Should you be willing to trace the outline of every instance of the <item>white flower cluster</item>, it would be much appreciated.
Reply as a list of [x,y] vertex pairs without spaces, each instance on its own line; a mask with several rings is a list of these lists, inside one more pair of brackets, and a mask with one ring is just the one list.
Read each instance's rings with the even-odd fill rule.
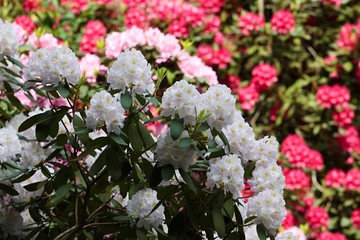
[[241,192],[244,188],[244,170],[241,164],[241,159],[236,155],[227,155],[220,158],[210,160],[210,165],[209,169],[207,173],[207,179],[206,186],[212,188],[216,186],[218,188],[223,188],[224,192],[230,192],[235,200],[241,197]]
[[[230,152],[228,152],[228,148],[225,148],[225,151],[228,153],[239,155],[244,163],[247,163],[251,159],[254,154],[256,143],[255,135],[251,126],[246,122],[242,116],[240,111],[236,111],[234,115],[234,119],[233,123],[225,127],[223,130],[224,135],[227,137],[229,144],[230,148]],[[224,146],[223,142],[218,136],[215,140],[219,146]]]
[[173,116],[177,114],[184,119],[184,124],[193,124],[196,118],[195,109],[198,115],[204,109],[205,113],[209,115],[207,122],[211,128],[214,128],[220,131],[226,126],[232,123],[234,118],[234,112],[236,111],[235,102],[235,98],[231,94],[231,90],[224,85],[211,86],[205,93],[201,94],[198,92],[194,86],[187,84],[185,80],[181,80],[166,90],[162,98],[163,116]]
[[183,169],[184,171],[188,171],[189,166],[195,164],[196,155],[193,149],[181,148],[179,144],[181,139],[189,136],[188,132],[184,131],[181,137],[177,140],[173,140],[170,133],[170,129],[168,129],[166,133],[161,136],[158,140],[156,150],[156,158],[159,163],[159,166],[163,166],[168,164],[172,165],[176,169]]
[[184,124],[194,125],[198,113],[200,113],[202,106],[201,104],[202,102],[201,94],[197,90],[194,85],[190,84],[185,80],[182,80],[177,82],[166,90],[163,95],[162,100],[161,108],[163,109],[162,115],[166,117],[172,116],[173,118],[176,114],[180,116],[179,117],[184,119]]
[[298,240],[299,238],[291,232],[285,232],[287,233],[284,233],[280,236],[278,236],[274,239],[277,240]]
[[86,112],[87,119],[86,123],[88,128],[94,130],[98,124],[105,123],[108,132],[115,132],[116,134],[120,134],[122,128],[124,123],[125,117],[125,111],[122,106],[120,102],[117,98],[112,96],[111,94],[104,90],[94,94],[94,95],[90,101],[90,108]]
[[9,236],[20,236],[23,230],[23,221],[22,217],[19,212],[16,211],[14,207],[10,206],[1,206],[4,204],[0,204],[0,233],[1,233],[0,237],[4,237],[1,239],[13,239]]
[[[59,84],[59,82],[65,78],[70,84],[76,85],[80,79],[81,73],[80,66],[74,52],[66,46],[56,47],[50,49],[44,48],[37,50],[30,58],[27,65],[23,70],[25,79],[30,80],[41,79],[43,85],[50,85],[55,86]],[[34,85],[34,83],[27,82],[28,85]]]
[[108,75],[107,80],[110,84],[110,89],[118,89],[123,92],[127,91],[127,90],[131,92],[134,97],[136,93],[137,94],[142,95],[148,92],[151,94],[154,92],[155,86],[152,77],[151,67],[141,52],[137,50],[132,48],[131,50],[127,49],[119,55],[117,59],[108,71]]
[[1,31],[0,38],[0,60],[2,60],[3,59],[5,55],[12,57],[16,55],[18,52],[19,46],[19,42],[16,30],[12,24],[10,23],[4,22],[1,18],[0,20],[0,33]]
[[8,127],[1,128],[0,131],[0,162],[4,162],[13,160],[14,159],[16,155],[21,153],[21,144],[19,139],[17,135],[17,131],[11,126],[6,126]]
[[251,189],[256,193],[258,193],[267,189],[276,190],[277,190],[282,193],[282,192],[285,187],[285,178],[282,172],[282,168],[275,163],[273,163],[265,166],[259,165],[261,166],[256,166],[256,167],[252,173],[252,177],[248,182],[252,187]]
[[234,112],[236,112],[235,102],[236,102],[235,98],[231,93],[231,91],[227,86],[223,85],[216,85],[211,87],[203,94],[204,100],[203,104],[205,109],[207,113],[211,113],[207,121],[211,128],[214,128],[220,131],[226,126],[232,123],[234,119]]
[[281,227],[282,222],[286,215],[285,202],[281,191],[267,189],[249,198],[247,205],[247,216],[255,216],[257,217],[254,221],[255,224],[263,224],[268,229],[271,234],[275,233],[277,229]]
[[50,154],[50,150],[49,149],[45,149],[37,142],[29,142],[23,141],[21,148],[21,156],[20,158],[23,169],[24,168],[32,167],[40,163],[46,159],[49,155]]
[[[11,198],[16,202],[21,203],[30,202],[31,198],[36,198],[42,195],[44,191],[44,187],[41,188],[35,191],[28,191],[23,187],[25,186],[34,183],[42,181],[47,180],[47,177],[40,171],[42,170],[37,170],[34,175],[24,181],[19,183],[15,183],[14,186],[15,190],[20,194]],[[49,168],[48,169],[49,171],[53,171],[53,169]]]
[[158,203],[159,201],[157,198],[157,191],[150,189],[144,189],[139,191],[135,194],[132,197],[128,202],[127,207],[126,207],[128,215],[140,219],[137,223],[137,227],[143,227],[147,229],[158,226],[162,224],[164,219],[164,208],[161,204],[155,211],[151,212]]

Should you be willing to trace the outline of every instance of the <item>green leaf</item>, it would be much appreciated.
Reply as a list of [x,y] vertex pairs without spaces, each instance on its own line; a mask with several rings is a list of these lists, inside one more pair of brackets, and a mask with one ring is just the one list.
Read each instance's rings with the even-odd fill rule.
[[48,208],[53,207],[57,205],[63,201],[66,196],[67,196],[70,191],[71,187],[72,189],[72,184],[68,183],[70,184],[63,185],[58,189],[57,190],[52,198],[50,198],[50,201],[45,204],[45,207]]
[[24,69],[24,65],[18,60],[12,57],[8,56],[7,55],[8,60],[22,69],[23,67]]
[[182,133],[184,130],[184,128],[182,120],[176,117],[177,118],[174,118],[170,125],[170,132],[171,136],[174,141],[178,139],[182,134]]
[[67,142],[67,135],[65,134],[61,134],[57,136],[56,141],[56,143],[55,141],[56,145],[60,146],[64,146]]
[[258,224],[256,227],[257,234],[260,240],[266,240],[267,238],[266,229],[264,225],[262,224]]
[[36,191],[40,189],[45,186],[48,181],[46,180],[44,181],[42,181],[29,184],[23,187],[28,191]]
[[182,148],[187,148],[191,146],[193,142],[194,141],[190,138],[182,138],[179,143],[179,146]]
[[122,164],[123,166],[122,160],[122,156],[123,155],[119,154],[119,151],[115,151],[111,148],[110,147],[106,149],[105,149],[103,153],[104,155],[105,153],[106,161],[106,168],[113,179],[117,180],[121,177],[122,173]]
[[161,174],[162,178],[164,181],[168,181],[174,176],[175,172],[174,168],[172,168],[174,167],[170,165],[166,165],[161,168]]
[[143,144],[142,138],[138,128],[138,122],[132,120],[129,126],[129,138],[131,145],[134,150],[136,154],[140,156],[142,154]]
[[153,188],[157,186],[163,179],[162,178],[162,173],[161,175],[162,169],[163,168],[157,167],[155,166],[153,169],[149,182],[150,187]]
[[65,85],[63,84],[61,82],[57,88],[58,91],[63,98],[67,98],[70,94],[70,90],[68,86],[69,85]]
[[225,236],[225,222],[223,216],[221,212],[221,205],[215,205],[212,211],[213,221],[215,229],[218,234],[220,238],[224,238]]
[[182,169],[179,169],[179,171],[187,186],[195,193],[197,193],[197,190],[193,182],[192,181],[190,176],[188,172],[186,172]]
[[98,173],[105,167],[106,161],[106,153],[104,153],[104,150],[95,161],[91,167],[89,173],[92,175],[94,175]]
[[114,141],[118,144],[121,145],[125,146],[129,145],[122,139],[124,138],[120,138],[122,137],[113,133],[110,133],[108,136]]
[[129,109],[131,107],[132,103],[132,97],[129,92],[125,92],[127,93],[122,93],[120,98],[121,102],[121,106],[122,105],[124,109]]
[[244,222],[245,224],[249,223],[258,217],[254,216],[249,216],[251,217],[246,218]]
[[2,183],[0,183],[0,190],[1,190],[9,194],[9,195],[16,196],[20,194],[14,189],[10,186],[6,185]]
[[75,133],[78,137],[82,143],[86,144],[89,142],[89,138],[88,131],[86,125],[83,120],[82,118],[75,114],[74,113],[73,120],[73,125],[75,132]]

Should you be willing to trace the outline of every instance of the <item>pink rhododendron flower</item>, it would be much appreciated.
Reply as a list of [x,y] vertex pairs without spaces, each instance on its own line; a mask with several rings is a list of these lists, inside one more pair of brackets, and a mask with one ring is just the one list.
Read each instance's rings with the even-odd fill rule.
[[281,9],[283,10],[280,10],[275,13],[274,14],[271,19],[272,30],[279,33],[280,34],[286,34],[293,30],[295,26],[295,19],[293,15],[290,11]]
[[310,178],[306,175],[305,171],[304,173],[301,169],[284,169],[283,172],[285,177],[286,189],[290,190],[305,189],[310,187]]
[[336,125],[340,127],[345,127],[351,125],[353,120],[355,116],[355,114],[354,110],[348,107],[340,110],[335,110],[332,115],[333,120],[334,120]]
[[36,48],[38,49],[41,48],[46,48],[48,49],[59,46],[61,45],[59,40],[49,33],[46,33],[40,36],[40,38],[37,37],[35,33],[32,33],[28,38],[26,44],[28,44],[32,45]]
[[358,34],[359,34],[357,29],[354,24],[347,23],[340,29],[339,36],[337,42],[337,47],[340,49],[346,49],[349,51],[353,51],[358,45]]
[[241,88],[238,91],[238,96],[239,102],[241,106],[241,109],[248,111],[252,110],[255,106],[259,99],[259,92],[253,84],[250,84],[249,86]]
[[324,233],[320,233],[317,237],[318,240],[347,240],[345,236],[343,234],[339,233],[323,232]]
[[351,213],[351,221],[353,225],[354,228],[359,229],[360,229],[360,208],[359,208],[355,210]]
[[265,20],[263,16],[262,15],[251,12],[249,12],[239,17],[238,27],[242,34],[246,36],[250,36],[251,32],[259,31],[260,29],[264,27],[265,23]]
[[328,187],[336,188],[343,187],[345,183],[345,179],[346,175],[344,171],[340,169],[332,169],[328,171],[325,176],[325,185]]
[[87,8],[87,4],[92,0],[61,0],[60,4],[66,8],[71,10],[74,14],[79,14],[81,12],[86,10]]
[[81,40],[80,41],[80,48],[81,52],[85,54],[88,53],[96,53],[97,51],[97,44],[99,41],[104,39],[106,34],[106,28],[104,24],[100,21],[96,20],[90,20],[90,22],[89,20],[85,26],[84,33],[84,34]]
[[316,95],[316,101],[325,108],[338,107],[347,107],[350,100],[350,93],[349,89],[345,86],[342,86],[338,84],[336,84],[332,86],[328,86],[324,85],[320,87],[319,88]]
[[20,15],[22,16],[17,16],[14,21],[15,23],[19,25],[25,30],[29,33],[32,33],[36,27],[35,23],[32,21],[30,17],[25,15]]
[[360,153],[360,142],[359,133],[355,126],[349,126],[344,129],[345,130],[345,134],[341,133],[340,132],[336,139],[338,144],[341,149],[350,153],[352,152],[359,153]]
[[348,190],[360,191],[360,169],[352,168],[354,169],[350,169],[346,174],[345,183],[345,188]]
[[261,63],[259,64],[253,68],[251,82],[259,91],[260,92],[268,90],[274,83],[278,81],[276,68],[273,66],[265,63]]
[[321,207],[312,207],[306,212],[305,217],[307,222],[312,230],[319,230],[322,228],[326,229],[328,228],[329,220],[329,216],[325,209]]
[[305,234],[300,228],[296,227],[292,227],[287,229],[286,230],[281,232],[277,234],[277,238],[282,236],[286,233],[291,233],[295,236],[297,240],[306,240],[307,238]]
[[133,7],[135,8],[130,8],[126,11],[125,18],[125,26],[128,28],[130,28],[134,26],[142,29],[146,28],[148,24],[147,25],[148,20],[145,11],[139,8]]
[[337,7],[341,6],[342,2],[342,0],[320,0],[324,3],[329,4]]
[[80,68],[83,74],[87,79],[87,82],[90,83],[94,83],[96,82],[96,78],[99,72],[104,72],[108,69],[103,65],[101,65],[101,61],[99,57],[95,55],[91,54],[86,54],[80,61]]

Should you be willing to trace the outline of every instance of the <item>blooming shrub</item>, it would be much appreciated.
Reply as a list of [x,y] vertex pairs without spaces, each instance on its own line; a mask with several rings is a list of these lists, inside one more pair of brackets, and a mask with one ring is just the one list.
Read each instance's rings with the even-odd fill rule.
[[[171,235],[194,236],[193,232],[175,231],[175,225],[182,225],[186,229],[200,228],[195,220],[186,214],[197,211],[188,208],[189,202],[196,203],[194,209],[203,209],[194,194],[184,200],[173,188],[188,184],[179,171],[188,173],[196,188],[225,195],[226,201],[233,201],[231,194],[240,189],[244,198],[235,205],[252,200],[244,196],[258,195],[268,187],[267,196],[277,186],[284,188],[285,206],[294,218],[285,220],[276,237],[280,239],[291,239],[289,231],[301,239],[360,239],[355,211],[359,208],[359,155],[360,151],[358,86],[360,77],[359,46],[360,30],[360,4],[355,0],[290,1],[176,0],[125,0],[48,1],[28,0],[23,1],[0,1],[1,28],[6,34],[0,36],[0,95],[1,152],[4,157],[3,164],[14,161],[22,168],[37,170],[26,184],[22,173],[9,180],[5,177],[17,170],[1,167],[1,174],[5,174],[0,186],[3,191],[11,187],[20,194],[11,198],[3,196],[1,233],[21,235],[23,231],[11,222],[38,223],[49,215],[50,207],[36,215],[35,210],[44,205],[21,206],[21,199],[38,199],[45,197],[50,200],[60,187],[74,182],[73,187],[55,208],[61,212],[74,211],[77,198],[79,210],[85,203],[73,193],[81,193],[84,182],[79,168],[90,174],[92,168],[116,169],[109,160],[102,165],[96,161],[116,154],[103,148],[108,145],[115,146],[114,140],[100,146],[101,139],[114,137],[118,131],[126,144],[125,155],[133,161],[121,166],[123,177],[131,167],[132,176],[144,174],[146,182],[151,174],[149,162],[133,160],[144,159],[158,161],[154,168],[162,179],[158,186],[167,187],[173,198],[171,202],[166,202],[167,191],[158,191],[158,187],[138,184],[143,181],[139,178],[131,189],[127,189],[110,178],[107,193],[115,196],[108,206],[115,208],[122,206],[122,213],[126,213],[126,204],[138,191],[153,189],[159,193],[150,199],[162,202],[166,227],[158,226],[151,230],[136,231],[135,227],[142,217],[148,228],[154,227],[142,216],[134,214],[134,221],[107,215],[108,219],[120,225],[131,222],[126,232],[133,232],[127,238],[141,238],[145,232],[148,238],[165,238],[161,231]],[[138,77],[110,89],[121,82],[119,73],[134,76],[131,71],[120,70],[116,60],[125,50],[132,48],[139,50],[151,67],[150,71],[133,73]],[[48,71],[40,70],[32,63],[38,50],[47,52],[67,45],[75,53],[70,65],[47,64]],[[239,156],[244,170],[243,184],[235,185],[228,181],[229,171],[217,174],[223,164],[222,157],[226,154]],[[269,226],[272,234],[279,225],[268,221],[268,216],[282,217],[273,207],[256,211],[262,216],[255,219],[249,218],[243,208],[239,207],[241,219]],[[41,142],[23,142],[41,136],[43,126],[49,126],[48,113],[62,111],[67,112],[50,119],[65,123],[59,126],[58,139],[55,133]],[[157,138],[152,141],[161,143],[153,147],[146,139],[140,155],[139,146],[122,129],[134,128],[135,122],[140,124],[137,140],[143,137],[143,126]],[[281,156],[276,164],[273,156],[268,163],[263,159],[270,139],[256,140],[255,136],[263,137],[268,135],[275,136],[280,143]],[[37,132],[30,128],[16,136],[16,131],[24,120],[38,114],[44,114]],[[94,183],[97,197],[88,199],[89,213],[99,207],[106,194],[98,190],[108,182],[99,178],[100,185]],[[220,215],[210,210],[206,222],[202,217],[199,221],[208,227],[198,237],[210,236],[209,229],[219,231],[219,222],[214,223],[213,215]],[[45,158],[52,154],[57,163],[48,170],[57,183],[50,185],[47,171],[41,168]],[[59,232],[77,225],[73,215],[65,219],[52,219],[51,227],[65,221]],[[321,220],[328,216],[328,222],[316,227],[317,223],[308,211],[315,208],[322,208]],[[201,111],[218,133],[204,130],[205,124],[198,124],[198,115]],[[244,227],[245,238],[264,239],[253,226]],[[103,131],[89,133],[89,140],[100,144],[93,146],[77,135],[100,127]],[[223,208],[221,212],[227,229],[241,229],[229,218]],[[106,95],[111,106],[97,110],[99,93]],[[171,131],[177,123],[183,124],[184,130],[177,140],[173,140]],[[58,84],[53,85],[49,79],[39,79],[52,74],[58,78]],[[230,232],[227,238],[243,239],[242,233]],[[103,228],[110,232],[112,225],[98,226],[86,227],[92,230]],[[72,71],[75,76],[70,82],[61,76]],[[148,84],[137,85],[136,79],[146,79]],[[203,108],[201,102],[206,94],[208,108]],[[54,176],[58,170],[69,182]],[[74,169],[75,176],[64,170],[65,166]],[[80,154],[88,149],[92,149],[87,158]],[[148,218],[160,221],[160,213]],[[34,74],[34,79],[22,78],[27,70],[27,76]],[[229,88],[217,87],[218,83],[226,84]],[[172,226],[168,219],[177,216]],[[40,230],[39,238],[48,238]],[[80,117],[83,124],[74,126]],[[222,178],[209,180],[208,175]],[[164,151],[171,147],[173,155]],[[31,195],[22,186],[33,190]],[[61,148],[66,135],[68,142]],[[26,68],[38,69],[30,73]],[[115,75],[107,78],[114,69]],[[175,163],[169,167],[170,158]],[[80,59],[80,71],[76,63]],[[180,84],[185,90],[178,90]],[[195,133],[195,127],[202,130]],[[276,199],[268,205],[276,204]],[[179,148],[177,144],[188,147]],[[256,152],[258,160],[253,159]]]

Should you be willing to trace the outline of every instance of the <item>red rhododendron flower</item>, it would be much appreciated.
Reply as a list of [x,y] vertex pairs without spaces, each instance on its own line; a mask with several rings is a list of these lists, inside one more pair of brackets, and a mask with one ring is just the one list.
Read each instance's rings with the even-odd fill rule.
[[132,28],[130,27],[134,26],[141,28],[145,28],[148,25],[147,22],[148,21],[147,16],[144,10],[140,9],[135,7],[136,8],[130,8],[126,11],[125,18],[125,26],[128,28]]
[[344,48],[350,51],[354,50],[358,45],[358,36],[357,29],[354,24],[347,23],[340,29],[339,36],[337,42],[337,47],[340,49]]
[[336,188],[343,187],[345,183],[345,179],[346,175],[344,171],[340,169],[331,169],[326,173],[325,180],[325,185],[328,187]]
[[360,169],[356,169],[354,168],[350,170],[346,173],[345,184],[345,188],[348,190],[360,191]]
[[293,15],[290,11],[286,10],[280,10],[274,14],[271,19],[272,30],[279,33],[280,34],[286,34],[293,30],[295,25],[295,19]]
[[339,146],[341,149],[350,153],[354,152],[359,153],[360,153],[360,142],[359,133],[355,126],[349,126],[344,129],[345,130],[345,134],[341,133],[339,133],[338,138],[337,136],[336,140],[339,145]]
[[294,226],[295,224],[295,220],[294,216],[288,208],[287,210],[287,214],[285,218],[282,223],[282,227],[285,229],[287,229]]
[[354,110],[348,107],[347,107],[340,110],[336,110],[333,114],[332,117],[335,122],[336,125],[340,127],[345,127],[351,125],[353,120],[355,116],[355,114]]
[[312,207],[306,212],[305,217],[307,222],[312,230],[318,230],[322,228],[328,229],[329,220],[329,216],[325,209],[324,209],[321,207]]
[[346,240],[346,238],[343,234],[339,233],[324,232],[320,234],[319,234],[317,238],[317,240]]
[[311,186],[310,183],[310,178],[306,175],[305,171],[304,173],[301,169],[283,169],[283,172],[285,177],[286,189],[290,190],[294,190],[308,188]]
[[336,84],[332,86],[326,86],[326,85],[319,87],[319,88],[316,95],[316,101],[325,108],[338,107],[347,107],[350,100],[350,93],[349,89],[345,86],[342,86],[338,84]]
[[238,91],[238,95],[239,101],[241,108],[242,109],[246,111],[252,110],[255,106],[259,99],[259,92],[253,84],[250,84],[249,86],[241,88]]
[[271,86],[273,84],[278,81],[276,68],[273,66],[265,63],[261,63],[254,67],[252,71],[252,75],[251,82],[260,92],[266,90],[268,90]]
[[351,221],[353,225],[354,228],[360,229],[360,208],[359,208],[355,210],[351,213]]
[[238,26],[240,30],[243,35],[248,36],[254,31],[259,31],[265,24],[265,20],[263,16],[259,14],[256,14],[252,12],[248,12],[241,16],[239,18]]
[[22,27],[25,30],[29,33],[32,33],[36,27],[35,23],[31,20],[31,18],[25,15],[21,15],[23,16],[17,16],[14,21],[16,23]]

